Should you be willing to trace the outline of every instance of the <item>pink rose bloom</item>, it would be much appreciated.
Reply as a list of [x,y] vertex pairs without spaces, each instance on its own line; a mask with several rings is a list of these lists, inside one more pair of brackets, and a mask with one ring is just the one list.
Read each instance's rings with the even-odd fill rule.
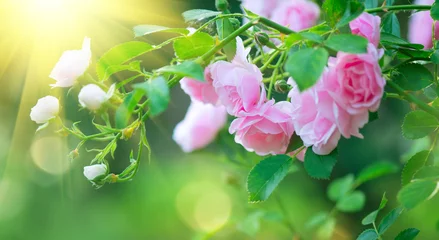
[[189,107],[185,117],[180,123],[178,123],[174,130],[173,136],[173,140],[181,147],[184,152],[191,152],[204,147],[211,143],[215,138],[217,134],[224,126],[227,120],[227,112],[223,106],[215,106],[196,101],[193,101]]
[[237,48],[236,55],[232,62],[220,61],[216,62],[210,66],[211,74],[213,81],[213,85],[221,103],[225,106],[229,114],[236,116],[242,111],[246,111],[247,112],[258,106],[265,101],[266,98],[264,85],[262,84],[263,77],[261,72],[257,66],[248,62],[247,55],[250,49],[245,50],[242,40],[238,36],[237,41]]
[[204,72],[205,82],[203,82],[193,79],[185,77],[186,78],[181,79],[180,83],[181,87],[185,93],[189,95],[193,101],[199,101],[204,103],[209,104],[217,105],[219,102],[218,95],[217,95],[213,86],[213,80],[212,80],[209,67],[207,67]]
[[[430,11],[421,11],[415,13],[410,17],[409,22],[408,36],[408,40],[413,43],[422,44],[425,50],[432,47],[432,30],[433,20],[430,15]],[[417,0],[414,4],[421,5],[430,5],[434,3],[434,0]],[[435,26],[435,39],[439,39],[439,22],[437,22]]]
[[301,93],[298,88],[290,78],[289,83],[293,85],[293,88],[288,95],[291,99],[292,105],[292,117],[295,131],[297,135],[301,137],[306,147],[312,147],[313,152],[320,155],[326,155],[332,152],[336,148],[341,135],[338,129],[336,119],[339,108],[332,98],[322,87],[323,85],[321,80],[313,87]]
[[273,11],[281,2],[292,1],[290,0],[242,0],[242,5],[244,8],[249,10],[254,13],[264,17],[271,17]]
[[369,41],[371,43],[377,47],[379,43],[380,39],[380,26],[381,20],[379,16],[375,16],[371,14],[364,12],[358,17],[349,23],[349,24],[352,34],[358,35],[367,38]]
[[274,10],[270,19],[280,24],[288,27],[294,31],[299,31],[314,26],[317,22],[320,15],[320,11],[319,6],[315,3],[311,1],[305,0],[292,0],[288,1],[284,1],[277,6]]
[[291,104],[288,102],[279,102],[275,104],[273,99],[254,109],[250,112],[246,112],[232,122],[228,131],[232,134],[236,133],[235,137],[235,141],[243,146],[248,150],[262,156],[270,154],[284,154],[286,151],[291,137],[294,131],[291,115]]
[[328,77],[324,79],[325,88],[330,92],[335,101],[343,107],[349,114],[353,115],[363,113],[366,111],[370,111],[374,112],[378,110],[383,94],[386,82],[382,75],[381,69],[379,65],[379,60],[383,55],[384,51],[381,49],[377,50],[372,44],[368,44],[368,53],[364,54],[351,54],[339,52],[336,58],[331,58],[328,64],[330,69]]
[[49,77],[57,81],[55,84],[51,84],[52,87],[72,87],[76,79],[83,75],[89,66],[91,59],[90,38],[85,37],[83,43],[82,50],[70,50],[64,52],[59,60],[56,64]]

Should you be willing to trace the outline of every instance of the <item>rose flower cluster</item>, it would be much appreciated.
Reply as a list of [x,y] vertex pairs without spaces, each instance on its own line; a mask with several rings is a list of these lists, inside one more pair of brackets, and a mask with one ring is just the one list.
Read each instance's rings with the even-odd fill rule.
[[[321,77],[314,86],[301,93],[292,78],[288,79],[291,89],[288,95],[290,101],[277,101],[268,99],[263,81],[263,75],[257,66],[249,62],[247,58],[248,53],[241,39],[237,37],[237,49],[235,58],[231,62],[219,61],[211,64],[205,70],[205,83],[186,77],[180,81],[182,89],[190,96],[192,102],[185,118],[175,129],[173,138],[186,153],[203,147],[210,143],[218,132],[225,125],[227,113],[235,118],[229,128],[229,132],[235,135],[235,141],[247,149],[259,155],[278,154],[285,154],[294,133],[302,139],[305,147],[311,147],[316,154],[323,155],[331,153],[336,147],[341,136],[348,138],[352,136],[362,138],[360,130],[369,120],[369,112],[374,112],[378,110],[386,82],[382,75],[379,60],[383,55],[383,50],[377,48],[380,36],[380,17],[364,13],[350,23],[351,33],[367,38],[369,42],[367,53],[361,54],[338,53],[336,57],[331,57]],[[314,3],[303,0],[284,2],[280,1],[250,1],[244,1],[244,7],[251,7],[254,12],[271,18],[287,26],[294,26],[294,31],[312,26],[316,23],[319,12]],[[297,155],[303,160],[304,151]]]

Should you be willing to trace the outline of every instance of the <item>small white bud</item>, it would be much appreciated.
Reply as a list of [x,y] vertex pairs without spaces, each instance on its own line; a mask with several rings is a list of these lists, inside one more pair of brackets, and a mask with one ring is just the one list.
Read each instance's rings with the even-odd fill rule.
[[31,120],[36,122],[38,124],[42,124],[46,123],[51,119],[55,117],[59,112],[59,100],[56,98],[52,96],[45,96],[47,97],[40,98],[37,102],[37,103],[31,110],[30,116]]
[[104,164],[97,164],[93,165],[84,167],[84,169],[83,173],[86,178],[91,181],[92,181],[98,177],[103,175],[106,174],[107,170],[107,166]]
[[51,84],[52,87],[72,87],[76,79],[83,75],[89,66],[91,59],[90,38],[85,37],[83,43],[82,50],[73,50],[65,51],[53,69],[49,77],[57,81],[55,84]]
[[78,96],[79,101],[81,105],[82,106],[87,108],[91,110],[96,110],[100,108],[104,102],[106,102],[111,96],[112,92],[114,92],[114,90],[110,90],[112,89],[111,87],[109,92],[109,93],[104,92],[100,87],[94,84],[88,84],[82,88]]

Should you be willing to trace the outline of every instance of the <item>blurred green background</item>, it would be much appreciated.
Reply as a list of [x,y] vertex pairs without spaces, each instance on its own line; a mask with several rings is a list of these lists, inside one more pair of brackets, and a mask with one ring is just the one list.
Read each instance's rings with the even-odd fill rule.
[[[183,118],[190,99],[178,88],[172,89],[172,103],[167,112],[158,118],[148,122],[148,136],[153,151],[151,162],[144,161],[138,174],[133,181],[125,184],[107,185],[97,191],[83,176],[81,168],[90,162],[92,155],[82,150],[79,158],[70,163],[66,155],[78,144],[74,138],[63,138],[48,130],[35,134],[36,126],[29,118],[30,109],[40,97],[50,94],[62,97],[63,113],[70,123],[82,120],[81,127],[87,132],[93,132],[91,124],[92,116],[86,111],[78,112],[77,91],[69,94],[64,90],[50,89],[48,75],[64,50],[80,48],[84,36],[91,36],[94,61],[107,50],[116,44],[132,40],[131,27],[140,24],[152,24],[176,27],[185,27],[179,13],[192,8],[214,9],[214,0],[76,0],[64,1],[61,8],[50,0],[0,0],[0,232],[0,239],[203,239],[291,239],[291,233],[283,223],[279,201],[284,204],[283,218],[289,219],[301,231],[306,232],[304,225],[309,218],[322,211],[328,211],[335,205],[326,198],[326,188],[329,182],[310,179],[298,163],[298,171],[288,176],[268,201],[258,204],[248,204],[245,186],[245,178],[250,168],[237,166],[228,160],[229,150],[214,143],[205,150],[187,155],[183,153],[171,139],[173,127]],[[367,125],[363,130],[365,139],[342,140],[339,149],[340,157],[331,179],[354,173],[376,161],[387,160],[400,164],[417,149],[427,149],[428,139],[410,143],[401,137],[400,127],[404,113],[410,110],[408,106],[394,100],[385,100],[379,112],[379,119]],[[385,212],[396,206],[396,194],[400,188],[400,174],[395,174],[366,184],[359,188],[367,193],[367,204],[362,212],[355,214],[339,214],[334,239],[354,239],[364,229],[359,222],[367,213],[377,208],[384,192],[390,200]],[[402,216],[386,235],[392,239],[402,228],[415,227],[421,230],[420,239],[439,239],[436,223],[439,219],[438,197]],[[122,142],[116,153],[116,159],[109,161],[115,171],[122,170],[129,162],[128,157],[130,149],[136,141]],[[170,48],[141,57],[146,67],[156,68],[167,63],[173,54]],[[402,32],[406,32],[407,12],[398,15],[401,22]],[[146,40],[157,43],[169,36],[160,34]],[[239,2],[232,1],[233,11],[239,11]],[[257,158],[250,154],[245,156],[250,163]],[[395,1],[400,5],[406,1]]]

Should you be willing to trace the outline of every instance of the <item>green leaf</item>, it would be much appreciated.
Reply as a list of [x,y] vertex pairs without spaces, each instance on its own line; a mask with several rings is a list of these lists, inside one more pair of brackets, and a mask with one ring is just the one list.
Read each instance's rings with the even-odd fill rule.
[[292,164],[293,160],[289,156],[285,155],[277,155],[266,158],[257,164],[250,172],[248,176],[247,183],[247,190],[249,194],[249,201],[254,203],[255,202],[265,201],[271,194],[287,174]]
[[355,191],[350,193],[349,193],[344,196],[337,202],[336,207],[339,210],[343,212],[357,212],[363,209],[365,202],[366,198],[364,193],[360,191]]
[[288,48],[292,47],[295,44],[300,41],[305,40],[309,40],[316,43],[322,43],[323,41],[323,37],[320,35],[316,33],[310,32],[304,32],[300,33],[293,33],[287,36],[285,40],[285,46]]
[[415,181],[410,183],[402,188],[399,192],[397,197],[400,202],[402,203],[405,208],[410,209],[411,209],[415,207],[426,200],[434,193],[437,186],[437,183],[432,181],[428,181],[418,180],[420,181]]
[[439,167],[437,166],[426,166],[418,170],[413,177],[413,179],[428,180],[435,181],[439,181]]
[[348,3],[348,1],[344,0],[327,0],[323,2],[322,8],[325,13],[327,21],[328,21],[331,26],[335,26],[343,16],[346,10]]
[[378,227],[378,232],[380,235],[384,233],[397,219],[400,215],[402,213],[403,209],[402,207],[397,207],[387,214],[381,221]]
[[220,14],[221,14],[221,12],[208,10],[202,9],[193,9],[191,10],[185,11],[182,15],[185,21],[185,22],[202,20],[207,18],[214,17]]
[[329,55],[327,51],[323,48],[311,48],[307,49],[300,50],[289,55],[285,66],[285,70],[289,73],[297,84],[301,92],[313,86],[318,80],[320,78],[327,63]]
[[419,233],[421,231],[415,228],[409,228],[400,232],[395,239],[396,240],[414,240]]
[[320,35],[327,33],[333,29],[325,22],[324,22],[320,24],[319,24],[305,30],[304,31],[317,34]]
[[430,60],[435,64],[439,64],[439,50],[435,50],[430,56]]
[[166,110],[169,104],[170,99],[169,90],[166,79],[162,77],[156,77],[158,78],[148,80],[146,82],[133,85],[134,89],[142,91],[146,95],[148,99],[148,103],[149,113],[151,117],[157,116],[158,115]]
[[365,0],[364,4],[365,4],[366,9],[375,8],[378,6],[378,0]]
[[378,120],[379,118],[378,112],[369,112],[369,121],[368,121],[369,123],[373,121]]
[[433,20],[439,20],[439,5],[438,1],[435,1],[431,7],[430,13],[430,17],[431,16]]
[[392,6],[395,0],[387,0],[386,2],[386,6]]
[[305,168],[307,172],[311,177],[319,179],[329,179],[329,178],[337,160],[337,149],[333,150],[330,154],[326,155],[319,155],[315,154],[312,150],[312,148],[308,148],[305,154],[304,165]]
[[144,42],[133,41],[131,42],[127,42],[116,46],[112,48],[103,55],[97,63],[96,68],[97,73],[98,77],[102,80],[106,74],[107,69],[111,66],[123,64],[132,59],[148,52],[154,50],[154,47],[149,44]]
[[141,71],[140,68],[140,62],[142,61],[132,61],[134,62],[130,62],[130,64],[124,65],[117,65],[109,66],[106,70],[104,75],[101,80],[104,81],[111,77],[111,75],[124,71],[133,71],[137,72]]
[[340,20],[336,25],[337,28],[339,28],[346,25],[353,20],[359,16],[364,12],[365,8],[365,6],[361,3],[353,1],[350,1],[347,5],[345,12],[343,16]]
[[288,146],[286,152],[287,153],[294,151],[303,146],[303,142],[301,138],[297,135],[294,133],[291,138]]
[[185,37],[181,38],[175,40],[173,44],[176,55],[178,58],[183,60],[195,58],[201,56],[206,53],[215,46],[215,41],[209,34],[202,32],[197,32],[190,36]]
[[354,182],[354,178],[353,174],[349,174],[342,178],[337,179],[332,182],[328,187],[328,189],[327,194],[329,199],[335,202],[342,198],[343,197],[352,189]]
[[432,84],[434,79],[432,74],[427,68],[422,65],[418,64],[404,64],[396,69],[396,70],[392,76],[392,80],[400,86],[406,90],[417,91],[427,87]]
[[126,127],[128,124],[130,118],[135,108],[141,99],[143,95],[144,94],[140,91],[136,91],[136,90],[132,92],[127,94],[123,102],[116,111],[115,116],[115,120],[116,126],[118,129],[122,129]]
[[333,35],[331,36],[324,42],[325,46],[326,46],[336,51],[340,51],[348,53],[355,53],[359,54],[363,53],[367,53],[367,49],[368,41],[366,38],[360,36],[349,34],[341,34],[337,35]]
[[318,213],[309,219],[307,223],[305,224],[305,228],[309,230],[314,229],[318,227],[324,223],[324,222],[328,220],[329,216],[330,215],[326,212],[320,212]]
[[394,14],[393,12],[388,14],[383,18],[382,27],[382,31],[391,34],[395,36],[400,37],[400,25],[397,17],[395,13]]
[[364,231],[357,237],[357,240],[374,240],[378,239],[378,235],[375,231],[374,229],[368,229]]
[[177,65],[166,66],[161,68],[157,70],[157,72],[162,73],[170,73],[175,74],[181,77],[188,77],[201,81],[205,81],[204,76],[204,70],[202,66],[192,61],[186,61],[182,63]]
[[385,32],[381,32],[381,38],[380,40],[383,45],[388,46],[410,48],[420,50],[424,48],[425,47],[421,44],[416,44],[410,43],[403,39],[393,35]]
[[[235,30],[229,18],[224,18],[216,21],[217,29],[219,40],[222,40],[234,32]],[[226,54],[228,60],[231,61],[235,57],[236,53],[237,45],[236,46],[236,41],[235,39],[228,43],[225,47],[224,45],[223,49]]]
[[418,139],[426,136],[433,132],[438,126],[439,122],[437,118],[430,114],[421,110],[416,110],[418,111],[413,111],[409,113],[405,116],[404,121],[402,126],[402,130],[403,136],[409,139]]
[[403,186],[404,186],[411,182],[416,172],[424,166],[427,162],[431,162],[434,161],[433,156],[430,151],[427,150],[416,153],[413,157],[412,156],[409,160],[405,165],[402,172],[401,177],[401,181]]
[[386,162],[382,161],[384,162],[378,162],[371,165],[362,170],[358,175],[356,179],[356,184],[360,185],[361,184],[363,183],[377,178],[383,176],[397,172],[400,168],[395,164],[391,162]]
[[189,30],[188,30],[185,28],[170,28],[162,26],[152,25],[138,25],[133,28],[134,33],[135,37],[138,37],[154,33],[161,32],[177,33],[180,34],[185,35],[189,34]]
[[388,201],[386,197],[385,193],[384,193],[378,209],[374,211],[369,214],[364,218],[362,220],[362,224],[364,225],[368,225],[374,223],[378,214],[386,205]]

